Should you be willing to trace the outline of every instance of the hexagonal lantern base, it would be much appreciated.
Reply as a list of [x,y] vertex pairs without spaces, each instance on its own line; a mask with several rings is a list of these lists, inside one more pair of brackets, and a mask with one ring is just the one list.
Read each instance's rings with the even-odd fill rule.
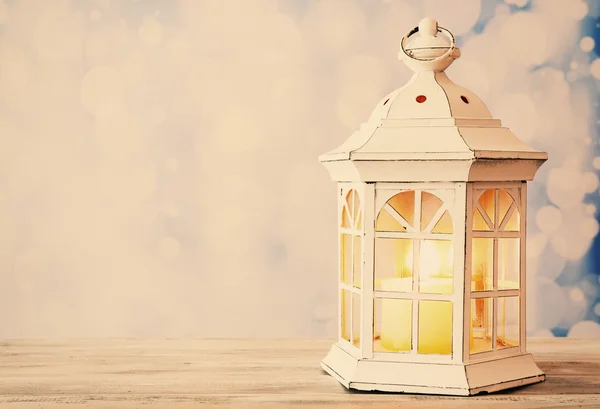
[[545,376],[535,363],[530,353],[515,356],[498,358],[490,361],[460,364],[419,363],[378,361],[371,359],[357,359],[335,344],[321,363],[322,368],[347,388],[364,391],[374,391],[465,396],[494,392],[543,381]]

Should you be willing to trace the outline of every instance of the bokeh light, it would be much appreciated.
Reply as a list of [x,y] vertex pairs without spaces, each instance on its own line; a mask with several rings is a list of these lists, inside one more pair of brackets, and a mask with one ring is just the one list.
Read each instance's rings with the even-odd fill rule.
[[587,321],[582,321],[575,324],[571,328],[568,333],[568,336],[574,338],[600,338],[600,324],[594,321],[586,320]]
[[528,330],[534,336],[552,336],[557,327],[572,336],[594,336],[600,316],[598,267],[588,261],[599,229],[597,218],[600,160],[596,115],[600,76],[596,34],[590,31],[600,12],[598,5],[580,0],[464,0],[458,4],[444,0],[335,1],[219,0],[54,2],[14,0],[0,2],[0,133],[6,137],[0,155],[0,228],[3,232],[0,259],[4,274],[0,295],[0,337],[55,336],[335,336],[336,328],[335,188],[316,156],[342,143],[369,118],[380,99],[409,80],[411,73],[397,59],[400,37],[429,14],[456,35],[463,56],[447,71],[450,79],[481,96],[495,118],[536,149],[548,151],[550,158],[530,185],[528,216]]
[[592,37],[586,36],[581,39],[579,45],[582,50],[586,52],[588,52],[594,49],[595,43],[594,39]]

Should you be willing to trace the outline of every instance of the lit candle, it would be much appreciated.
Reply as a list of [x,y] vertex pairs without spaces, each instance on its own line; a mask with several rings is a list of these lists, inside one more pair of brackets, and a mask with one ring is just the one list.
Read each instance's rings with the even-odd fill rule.
[[[451,354],[452,350],[452,301],[423,300],[419,302],[418,352],[428,354]],[[453,247],[451,241],[431,240],[424,240],[421,244],[420,273],[420,293],[443,294],[453,294]]]
[[[451,354],[452,350],[452,302],[448,301],[436,301],[424,300],[419,302],[419,318],[418,353],[439,354]],[[433,278],[421,283],[421,293],[432,293],[445,294],[452,293],[453,287],[453,278]]]
[[[411,300],[388,299],[382,299],[381,324],[381,345],[385,350],[394,351],[411,351],[411,334],[412,304]],[[412,291],[412,277],[406,278],[389,278],[381,280],[381,288],[383,291],[406,292]]]
[[[450,354],[452,346],[452,302],[437,300],[420,300],[419,304],[418,323],[418,345],[417,349],[419,353],[442,354]],[[425,240],[420,243],[420,280],[418,292],[428,294],[453,294],[453,247],[451,241],[437,240]],[[383,298],[381,316],[381,348],[390,351],[410,351],[412,342],[412,323],[413,299],[395,299]],[[396,277],[380,279],[379,283],[382,291],[401,293],[413,293],[413,285],[412,270],[413,265],[412,254],[412,246],[402,246],[396,252]]]
[[[418,353],[445,354],[451,353],[452,331],[452,303],[447,301],[421,301],[419,315],[419,344]],[[381,332],[381,346],[385,349],[391,351],[411,351],[412,315],[412,300],[388,299],[382,299]],[[421,283],[421,293],[440,293],[444,294],[451,293],[453,288],[453,278],[441,278],[439,279],[430,279]],[[406,278],[390,278],[381,280],[381,287],[383,291],[405,292],[412,292],[412,277]]]

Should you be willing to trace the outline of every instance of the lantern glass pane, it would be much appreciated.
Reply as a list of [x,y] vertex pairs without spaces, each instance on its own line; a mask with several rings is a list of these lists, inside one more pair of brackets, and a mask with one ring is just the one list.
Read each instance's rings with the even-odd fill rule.
[[352,236],[347,234],[340,234],[340,260],[341,278],[341,282],[345,284],[351,285],[352,275]]
[[350,336],[351,326],[351,293],[347,290],[342,289],[340,298],[341,304],[341,337],[346,340],[350,342],[351,338]]
[[436,196],[430,193],[426,192],[422,192],[421,205],[421,231],[424,231],[443,204],[442,200]]
[[491,298],[480,298],[471,300],[471,319],[470,342],[470,348],[471,354],[488,351],[492,350],[492,333],[493,317],[492,313],[493,303]]
[[360,338],[361,316],[361,298],[359,294],[353,293],[352,296],[352,342],[354,346],[360,347]]
[[387,202],[391,207],[394,210],[411,226],[415,226],[414,216],[415,204],[415,191],[408,191],[402,192],[394,196]]
[[353,268],[353,283],[354,287],[361,288],[361,277],[362,255],[362,236],[354,236],[354,246],[353,253],[354,257]]
[[471,291],[484,291],[493,289],[493,255],[494,247],[493,238],[472,238],[472,266],[471,273],[472,277],[471,282]]
[[498,289],[519,289],[520,253],[520,238],[498,238]]
[[351,225],[350,216],[348,212],[348,210],[346,206],[344,206],[342,213],[342,221],[341,226],[345,228],[349,228],[353,227]]
[[508,216],[509,218],[507,223],[505,224],[504,231],[511,231],[516,232],[520,231],[520,217],[519,212],[517,208],[515,208],[513,212]]
[[408,292],[412,291],[413,269],[413,239],[376,238],[375,245],[375,290],[382,291],[387,291]]
[[453,242],[448,240],[423,240],[420,244],[420,259],[419,266],[420,270],[419,277],[419,291],[422,293],[451,294],[453,291],[453,267],[454,269],[453,259],[454,251]]
[[520,324],[519,321],[519,297],[499,297],[498,300],[497,323],[496,344],[496,348],[499,349],[511,347],[519,345]]
[[401,232],[406,231],[405,227],[401,225],[399,221],[390,214],[386,209],[382,209],[379,214],[376,225],[376,231],[389,232]]
[[373,348],[374,352],[409,352],[411,349],[412,327],[412,307],[413,303],[411,300],[376,298],[374,301],[374,337]]
[[503,221],[510,207],[514,202],[512,197],[506,190],[502,189],[498,189],[498,215],[499,225]]
[[354,190],[352,190],[353,194],[353,206],[352,217],[353,221],[356,221],[360,212],[360,199],[358,193]]
[[448,211],[446,210],[443,214],[439,221],[436,224],[432,230],[432,233],[453,233],[453,224],[452,219]]
[[476,231],[491,231],[492,229],[484,219],[480,211],[476,208],[474,211],[473,218],[473,230]]
[[349,212],[349,216],[352,217],[353,204],[354,196],[354,190],[352,189],[347,192],[345,200],[346,200],[346,205],[348,208]]
[[489,227],[494,227],[495,219],[495,213],[494,209],[495,203],[495,189],[489,189],[484,192],[480,197],[478,202],[483,210],[485,214],[491,222],[491,226]]
[[420,300],[418,314],[418,353],[423,354],[451,354],[452,350],[452,302],[444,301]]
[[344,228],[355,229],[362,229],[362,213],[360,199],[357,190],[351,189],[346,196],[344,206],[342,212],[342,222],[341,226]]

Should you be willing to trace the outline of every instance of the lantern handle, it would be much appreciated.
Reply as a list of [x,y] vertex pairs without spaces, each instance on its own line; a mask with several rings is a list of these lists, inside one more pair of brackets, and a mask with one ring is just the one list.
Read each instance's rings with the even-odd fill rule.
[[[404,55],[409,58],[416,61],[422,61],[433,62],[440,61],[446,58],[452,54],[456,50],[456,40],[453,34],[447,29],[438,25],[437,30],[438,33],[442,33],[448,37],[452,41],[447,51],[443,54],[439,56],[432,59],[424,60],[420,60],[412,56],[406,51],[405,47],[405,43],[408,38],[413,35],[420,31],[418,25],[408,32],[402,37],[401,44],[401,49]],[[460,54],[455,57],[453,54],[452,58],[457,58]],[[437,48],[436,46],[431,48]]]

